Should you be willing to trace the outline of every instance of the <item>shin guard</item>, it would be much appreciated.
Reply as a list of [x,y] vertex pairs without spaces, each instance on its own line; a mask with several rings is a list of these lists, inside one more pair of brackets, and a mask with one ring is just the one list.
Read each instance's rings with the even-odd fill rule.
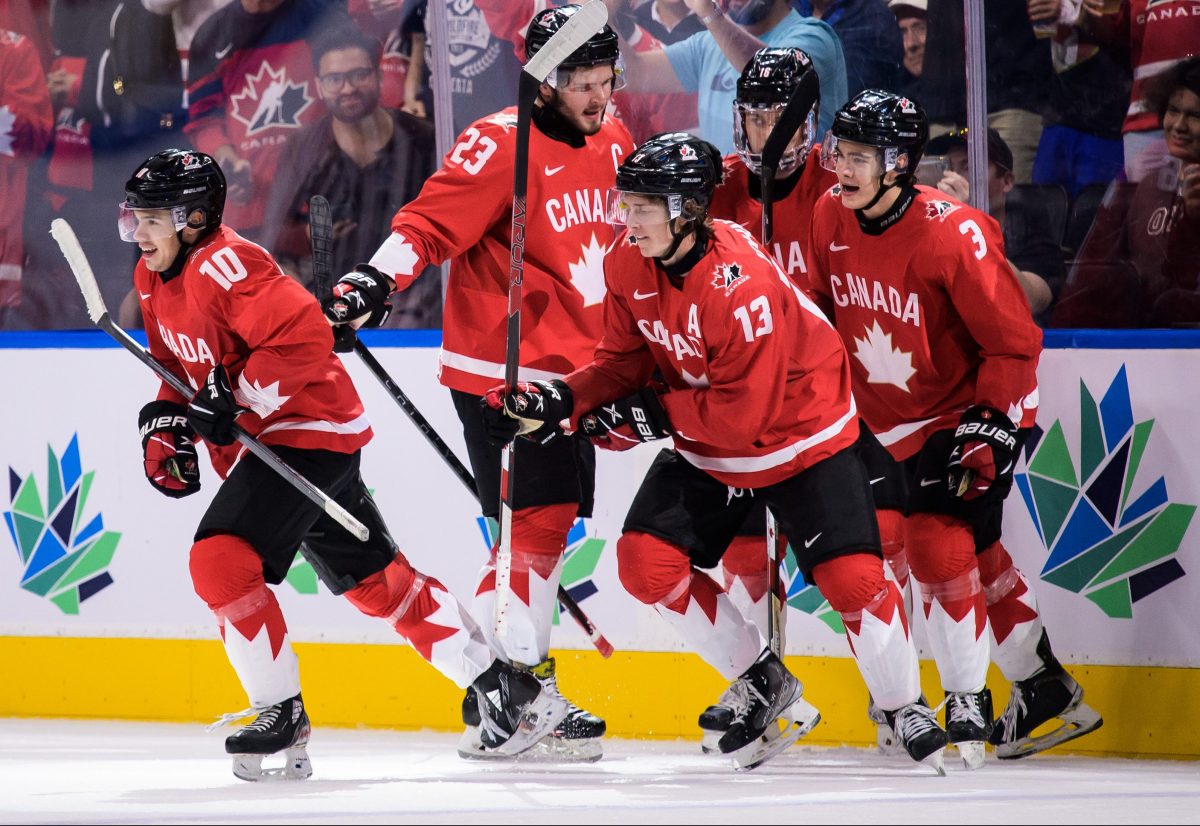
[[842,617],[848,641],[864,680],[875,703],[884,711],[894,711],[917,700],[921,693],[917,653],[910,632],[899,589],[895,583],[885,578],[882,564],[877,556],[863,553],[837,557],[815,566],[813,575],[816,585]]
[[490,666],[495,656],[478,625],[453,595],[439,582],[413,569],[402,554],[397,553],[396,557],[386,568],[366,578],[344,596],[361,611],[370,616],[382,618],[407,640],[422,657],[463,689]]
[[884,561],[899,589],[902,596],[906,615],[911,618],[913,614],[913,590],[910,569],[905,546],[905,517],[901,512],[893,510],[877,510],[876,514],[881,536],[881,547]]
[[753,664],[766,646],[766,642],[756,626],[746,619],[716,582],[691,566],[689,557],[683,549],[652,536],[637,532],[622,534],[618,544],[618,570],[622,584],[635,599],[653,606],[682,639],[725,678],[732,681]]
[[502,649],[494,633],[496,594],[496,548],[492,549],[489,559],[480,572],[472,611],[489,642],[513,662],[534,666],[548,657],[555,602],[560,579],[567,536],[579,508],[573,503],[520,509],[513,514],[511,587],[513,592],[509,602],[507,639]]
[[219,534],[197,541],[191,549],[189,565],[195,591],[205,601],[216,617],[228,659],[239,679],[253,708],[265,708],[300,694],[298,660],[292,648],[285,621],[275,596],[263,579],[261,558],[248,542],[232,535]]
[[1010,682],[1025,680],[1046,665],[1038,653],[1038,646],[1044,630],[1035,595],[1028,580],[1013,564],[1011,557],[998,540],[979,554],[978,560],[992,637],[992,658]]
[[978,692],[984,687],[989,660],[989,641],[986,605],[974,551],[974,541],[969,527],[957,519],[933,514],[916,514],[908,519],[905,542],[914,579],[921,596],[928,638],[939,672],[943,689],[950,692]]
[[767,542],[765,536],[735,536],[721,560],[721,574],[725,591],[743,615],[765,630],[767,623],[767,594],[769,586],[769,561],[767,555]]

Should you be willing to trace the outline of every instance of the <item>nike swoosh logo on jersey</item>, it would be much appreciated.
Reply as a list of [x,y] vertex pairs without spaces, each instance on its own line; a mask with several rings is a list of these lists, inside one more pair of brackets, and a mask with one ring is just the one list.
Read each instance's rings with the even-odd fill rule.
[[837,252],[846,250],[851,247],[848,245],[839,245],[831,241],[829,248],[830,252]]
[[885,479],[885,477],[878,477],[869,480],[869,485],[873,485]]
[[928,478],[920,480],[920,487],[924,488],[942,481],[941,479],[935,478],[931,479]]
[[214,55],[218,60],[224,59],[231,51],[233,46],[232,41],[224,48],[215,52]]
[[820,537],[824,532],[819,532],[818,534],[804,541],[804,545],[806,549],[811,547]]
[[654,296],[658,294],[657,291],[646,293],[642,293],[636,289],[632,296],[636,300],[642,300],[647,299]]
[[139,297],[143,300],[149,300],[151,296],[149,295],[151,294],[144,294],[139,292]]
[[554,167],[544,166],[544,172],[547,177],[553,176],[565,168],[565,165],[559,165],[561,166]]

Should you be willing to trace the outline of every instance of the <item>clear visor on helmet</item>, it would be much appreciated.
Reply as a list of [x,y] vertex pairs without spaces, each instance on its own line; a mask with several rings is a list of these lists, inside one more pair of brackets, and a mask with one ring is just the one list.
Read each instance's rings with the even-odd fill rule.
[[855,177],[882,177],[889,171],[906,172],[908,153],[896,147],[876,147],[849,141],[841,141],[831,132],[827,132],[821,148],[821,161],[824,168],[840,174],[843,169],[849,168]]
[[[737,154],[751,171],[760,173],[762,165],[762,152],[769,136],[785,108],[785,104],[757,105],[734,102],[734,144]],[[776,174],[785,177],[802,164],[811,149],[816,131],[815,111],[811,110],[792,138],[781,157]]]
[[187,227],[187,207],[181,206],[159,209],[138,209],[122,202],[119,206],[118,227],[121,239],[126,242],[149,241],[172,236]]
[[623,59],[619,57],[612,67],[613,71],[611,78],[594,79],[589,81],[575,75],[581,69],[585,70],[604,68],[608,68],[609,64],[598,64],[594,66],[569,68],[558,68],[547,78],[546,83],[557,90],[581,94],[591,94],[603,87],[607,87],[606,92],[610,94],[625,87],[626,83],[625,65]]
[[624,191],[613,188],[608,191],[606,198],[606,209],[607,219],[610,224],[621,226],[629,225],[642,226],[667,223],[682,214],[682,196],[677,194],[661,195]]

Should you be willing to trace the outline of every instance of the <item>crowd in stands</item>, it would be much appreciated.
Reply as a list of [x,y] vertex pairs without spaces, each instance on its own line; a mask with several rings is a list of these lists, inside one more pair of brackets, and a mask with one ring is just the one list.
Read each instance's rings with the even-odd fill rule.
[[[73,280],[46,229],[56,216],[70,220],[94,264],[106,301],[127,327],[140,324],[131,278],[135,252],[115,232],[116,209],[128,170],[163,147],[193,147],[217,157],[230,183],[225,223],[270,250],[285,271],[307,284],[312,278],[307,218],[309,196],[321,194],[331,201],[339,272],[368,257],[387,234],[390,217],[416,194],[438,164],[429,58],[441,46],[450,57],[455,135],[475,117],[514,102],[525,23],[553,0],[457,0],[446,4],[448,44],[436,44],[425,0],[0,0],[0,330],[59,329],[89,326]],[[984,0],[990,212],[1003,228],[1007,252],[1040,325],[1059,327],[1175,327],[1200,325],[1200,9],[1200,0]],[[921,103],[935,127],[918,179],[956,199],[968,199],[964,0],[623,0],[604,0],[621,43],[627,85],[614,98],[616,112],[639,142],[662,130],[688,130],[730,152],[734,79],[761,45],[795,46],[809,53],[820,77],[820,135],[839,106],[863,88],[894,90]],[[415,288],[402,293],[388,326],[425,328],[441,326],[441,276],[431,267]]]

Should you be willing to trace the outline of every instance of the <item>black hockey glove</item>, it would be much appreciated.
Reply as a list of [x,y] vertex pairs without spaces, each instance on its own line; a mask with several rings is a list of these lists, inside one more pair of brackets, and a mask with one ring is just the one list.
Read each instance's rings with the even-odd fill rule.
[[390,314],[391,306],[387,301],[392,289],[387,277],[376,268],[368,264],[358,264],[354,271],[343,275],[333,287],[332,296],[322,303],[323,311],[329,323],[335,326],[349,325],[355,328],[381,326]]
[[218,365],[211,370],[203,386],[194,396],[187,408],[187,418],[189,423],[201,437],[211,444],[222,446],[235,442],[234,425],[236,417],[244,411],[235,398],[229,374],[223,365]]
[[951,495],[971,502],[989,493],[1002,499],[1011,488],[1017,445],[1017,429],[1007,415],[996,409],[984,406],[972,406],[965,411],[955,432],[948,464],[948,482]]
[[174,402],[162,400],[152,402],[144,406],[139,413],[139,427],[142,443],[144,471],[149,482],[162,493],[173,498],[181,498],[200,490],[200,473],[193,429],[188,424],[186,408]]
[[650,387],[645,387],[625,398],[600,407],[579,419],[580,431],[591,439],[596,446],[609,450],[622,451],[641,443],[670,437],[674,432],[656,391]]
[[493,446],[504,446],[520,435],[543,444],[563,432],[559,422],[570,417],[573,409],[573,393],[564,381],[548,381],[520,382],[513,393],[505,395],[503,386],[489,390],[482,401],[482,413],[486,436]]

